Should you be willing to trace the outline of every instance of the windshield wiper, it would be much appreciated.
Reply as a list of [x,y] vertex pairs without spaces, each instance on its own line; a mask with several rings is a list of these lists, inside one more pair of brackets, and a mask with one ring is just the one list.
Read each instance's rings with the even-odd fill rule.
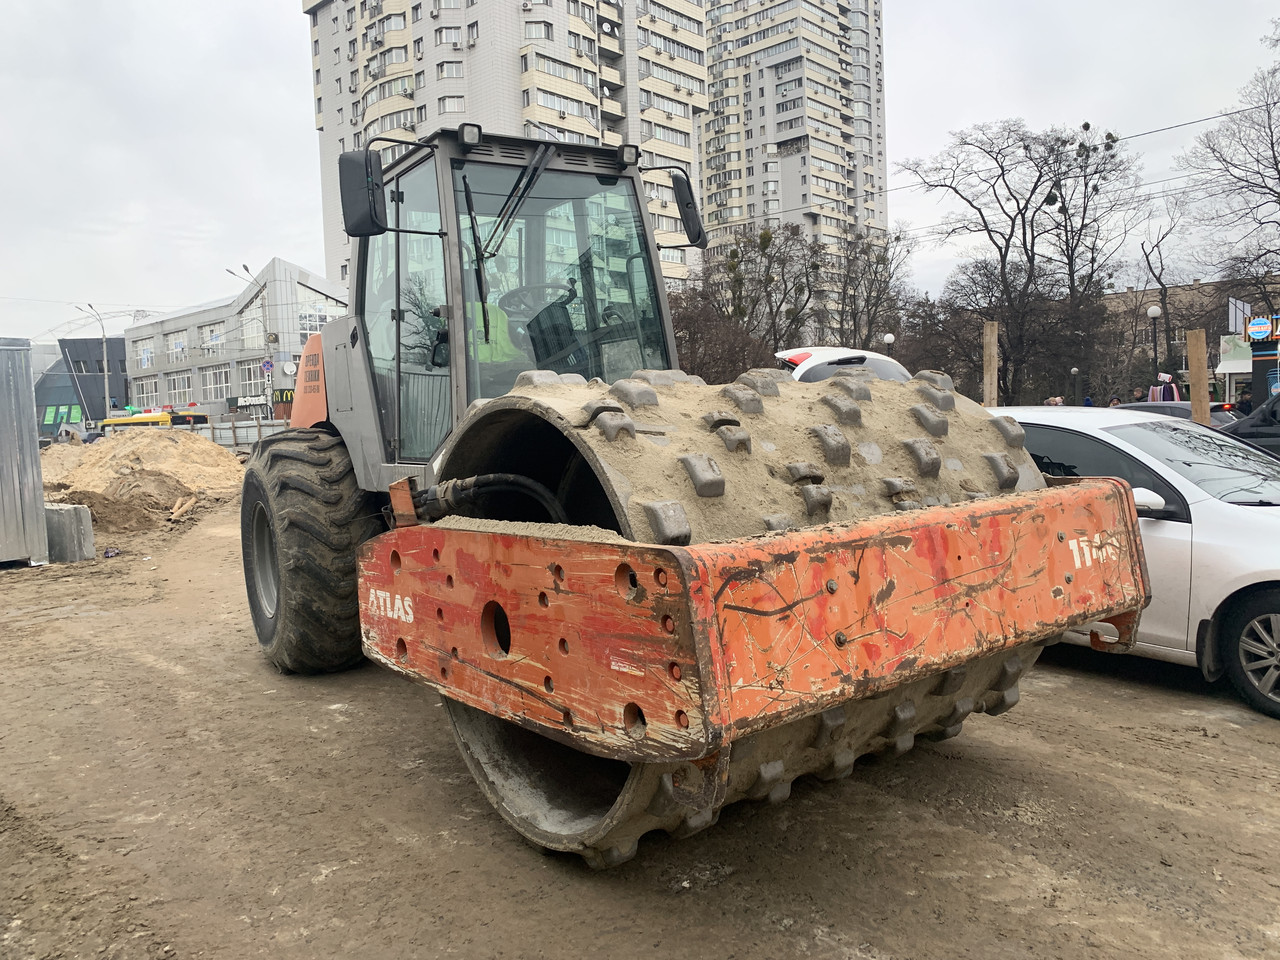
[[486,344],[490,342],[490,319],[487,306],[488,293],[484,265],[484,258],[480,241],[479,230],[471,188],[467,177],[464,173],[462,179],[474,250],[475,275],[482,316],[484,340]]
[[554,156],[555,149],[552,145],[544,143],[539,145],[528,165],[522,169],[503,204],[483,252],[484,257],[493,257],[502,245],[514,222],[516,215],[530,194],[534,186]]
[[1265,500],[1253,500],[1249,501],[1235,500],[1228,500],[1224,501],[1233,505],[1252,506],[1280,506],[1280,502]]

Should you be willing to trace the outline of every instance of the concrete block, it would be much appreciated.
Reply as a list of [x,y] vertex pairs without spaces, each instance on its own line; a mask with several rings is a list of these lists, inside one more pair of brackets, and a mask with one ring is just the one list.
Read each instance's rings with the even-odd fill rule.
[[82,505],[45,503],[45,517],[48,539],[50,562],[75,562],[92,559],[96,556],[90,509]]

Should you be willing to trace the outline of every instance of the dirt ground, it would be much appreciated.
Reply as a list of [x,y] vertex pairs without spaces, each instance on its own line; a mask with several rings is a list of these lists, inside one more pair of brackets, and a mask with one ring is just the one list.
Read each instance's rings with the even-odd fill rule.
[[374,666],[322,679],[279,676],[257,654],[241,581],[237,505],[225,502],[189,526],[128,537],[119,558],[0,573],[0,958],[412,958],[896,958],[1259,958],[1280,956],[1280,783],[1280,723],[1252,712],[1187,669],[1056,646],[1023,684],[1020,707],[1000,718],[975,717],[958,739],[920,746],[899,760],[861,766],[845,782],[798,784],[783,805],[740,804],[726,810],[716,827],[685,841],[649,837],[634,862],[596,874],[575,857],[544,855],[522,842],[486,804],[463,765],[434,696]]

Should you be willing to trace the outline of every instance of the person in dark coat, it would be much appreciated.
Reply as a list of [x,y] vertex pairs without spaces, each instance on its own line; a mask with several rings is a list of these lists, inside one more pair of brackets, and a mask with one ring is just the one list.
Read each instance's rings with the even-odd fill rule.
[[1237,411],[1246,416],[1251,413],[1253,409],[1251,388],[1245,387],[1241,392],[1238,400],[1236,404]]

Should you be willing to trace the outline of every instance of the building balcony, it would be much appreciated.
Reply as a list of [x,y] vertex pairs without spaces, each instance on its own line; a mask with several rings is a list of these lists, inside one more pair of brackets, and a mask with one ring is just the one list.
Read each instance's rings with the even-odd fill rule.
[[602,114],[606,117],[614,119],[622,119],[625,115],[625,109],[622,103],[617,99],[610,97],[602,97],[600,104]]
[[600,64],[599,77],[601,82],[612,87],[620,87],[623,83],[623,79],[621,71],[615,67],[607,64]]
[[622,51],[620,43],[616,33],[611,33],[607,34],[602,32],[597,39],[597,48],[599,55],[603,58],[608,58],[612,60],[616,60],[622,58]]
[[622,22],[622,14],[620,8],[610,0],[598,0],[596,7],[597,14],[597,18],[605,20],[610,22],[619,27]]

